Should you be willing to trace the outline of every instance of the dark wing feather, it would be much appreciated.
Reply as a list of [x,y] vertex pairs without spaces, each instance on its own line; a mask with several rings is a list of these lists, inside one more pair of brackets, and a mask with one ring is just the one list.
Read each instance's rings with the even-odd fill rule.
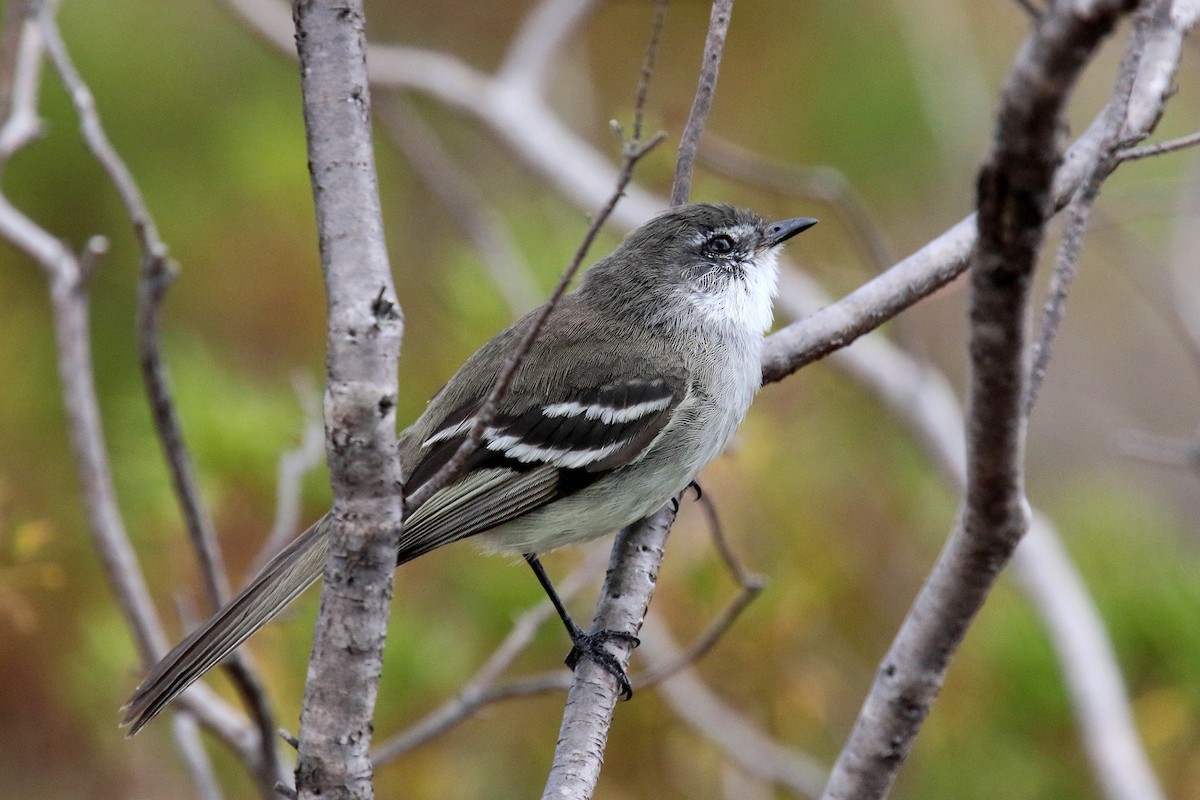
[[[576,388],[537,403],[514,401],[503,404],[458,478],[411,513],[401,537],[400,560],[405,561],[444,544],[486,531],[591,485],[606,473],[638,460],[671,419],[673,410],[683,398],[679,387],[661,379],[610,382],[597,387]],[[426,438],[405,489],[410,493],[434,476],[450,459],[465,440],[483,400],[475,398],[465,402],[444,417]]]

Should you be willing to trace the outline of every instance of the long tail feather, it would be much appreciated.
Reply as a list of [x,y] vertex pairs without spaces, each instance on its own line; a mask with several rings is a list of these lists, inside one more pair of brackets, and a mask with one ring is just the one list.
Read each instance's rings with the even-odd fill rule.
[[329,547],[328,517],[323,517],[271,560],[267,565],[232,601],[179,644],[154,667],[125,706],[126,713],[122,725],[128,727],[127,736],[133,736],[194,681],[221,661],[321,576]]

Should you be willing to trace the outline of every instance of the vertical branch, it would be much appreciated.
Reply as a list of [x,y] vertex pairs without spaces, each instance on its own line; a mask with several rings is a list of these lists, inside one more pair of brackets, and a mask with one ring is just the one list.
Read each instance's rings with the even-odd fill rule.
[[319,246],[328,295],[326,445],[334,493],[334,534],[326,567],[301,720],[296,786],[300,797],[373,797],[369,743],[391,595],[397,536],[402,520],[395,429],[397,366],[403,326],[385,249],[373,153],[365,56],[364,14],[361,0],[295,0],[293,9]]
[[971,261],[970,350],[971,369],[967,434],[967,489],[961,518],[885,658],[851,736],[831,775],[824,798],[877,798],[886,796],[941,685],[951,656],[1026,529],[1029,515],[1023,484],[1027,372],[1025,366],[1026,323],[1031,279],[1048,217],[1053,210],[1052,185],[1059,156],[1057,144],[1061,111],[1077,76],[1098,45],[1133,2],[1057,3],[1039,19],[1035,32],[1023,47],[1003,92],[992,152],[980,172],[978,195],[978,242]]

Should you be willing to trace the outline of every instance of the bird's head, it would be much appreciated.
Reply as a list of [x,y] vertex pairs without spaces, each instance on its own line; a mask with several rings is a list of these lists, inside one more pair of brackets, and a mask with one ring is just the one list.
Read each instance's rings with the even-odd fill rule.
[[726,205],[691,204],[658,215],[629,235],[619,248],[588,271],[580,290],[581,294],[607,293],[607,302],[622,302],[631,314],[644,311],[648,318],[661,321],[694,322],[697,326],[726,325],[762,333],[771,325],[773,299],[776,292],[778,247],[785,241],[818,222],[813,218],[795,218],[769,223],[753,211]]

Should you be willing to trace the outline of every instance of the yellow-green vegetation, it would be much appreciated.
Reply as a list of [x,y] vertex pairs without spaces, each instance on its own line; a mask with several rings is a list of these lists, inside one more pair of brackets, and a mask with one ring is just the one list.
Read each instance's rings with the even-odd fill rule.
[[[323,377],[324,311],[295,66],[252,35],[221,2],[63,1],[60,17],[66,40],[182,271],[165,304],[164,346],[183,427],[235,584],[242,580],[273,520],[277,455],[296,444],[305,421],[292,376]],[[835,367],[822,363],[764,391],[729,453],[702,476],[734,549],[770,586],[697,669],[712,689],[764,731],[831,764],[843,743],[880,659],[953,522],[957,499],[906,428]],[[1111,241],[1097,236],[1031,431],[1030,499],[1056,521],[1107,622],[1148,752],[1171,798],[1200,800],[1200,543],[1196,531],[1200,484],[1167,470],[1130,463],[1111,442],[1120,428],[1189,435],[1200,389],[1153,304],[1131,300],[1130,283],[1158,288],[1165,281],[1147,265],[1139,275]],[[43,277],[6,243],[0,246],[0,711],[0,797],[176,798],[191,788],[165,717],[131,742],[120,737],[117,711],[142,669],[90,543],[66,435]],[[899,2],[761,0],[737,8],[710,131],[793,165],[829,164],[846,174],[896,251],[907,254],[969,212],[974,176],[941,163],[901,27]],[[94,233],[111,237],[112,249],[93,281],[93,357],[121,509],[170,635],[180,636],[179,603],[196,616],[206,609],[142,392],[134,341],[136,247],[119,200],[81,144],[68,97],[50,75],[41,102],[47,134],[4,169],[4,192],[17,206],[77,249]],[[1100,798],[1044,626],[1011,578],[1003,580],[969,635],[894,793],[895,798]],[[457,544],[400,570],[375,728],[381,741],[454,694],[507,634],[513,618],[542,597],[526,566]],[[393,267],[406,318],[399,419],[410,420],[465,357],[509,319],[480,258],[433,195],[380,135],[380,178]],[[561,696],[504,701],[377,773],[378,797],[527,798],[540,791],[556,738]],[[542,290],[548,290],[577,247],[587,219],[476,123],[420,97],[414,104],[476,183]],[[718,748],[680,721],[652,689],[618,708],[598,797],[721,798],[728,768]],[[552,80],[551,98],[575,131],[617,159],[608,119],[628,120],[645,35],[646,3],[603,4]],[[515,4],[424,1],[370,7],[372,36],[450,50],[481,69],[491,69],[524,11]],[[688,499],[669,547],[655,602],[681,642],[701,633],[735,590]],[[750,204],[770,216],[822,216],[823,224],[792,253],[838,292],[872,275],[827,204],[757,190],[700,168],[694,198]],[[690,102],[707,4],[675,3],[671,8],[647,123],[677,136]],[[296,730],[316,594],[312,592],[250,646],[284,727]],[[959,381],[966,362],[962,289],[953,286],[887,330]],[[966,10],[986,87],[994,93],[1026,24],[1016,3],[990,3]],[[1151,217],[1168,212],[1186,156],[1173,156],[1176,169],[1152,168],[1153,183],[1124,183],[1110,216],[1127,200]],[[515,675],[559,669],[568,641],[553,619],[516,663]],[[252,796],[253,785],[217,743],[213,760],[230,797]],[[315,520],[330,502],[323,470],[304,483],[304,520]],[[640,173],[652,190],[670,184],[672,148],[664,145]],[[1134,231],[1150,253],[1165,252],[1169,226],[1156,217]],[[1196,118],[1196,98],[1180,97],[1163,134]],[[560,581],[581,558],[566,552],[546,559]],[[590,618],[594,588],[571,603],[581,622]],[[606,231],[591,258],[611,247],[619,235]]]

